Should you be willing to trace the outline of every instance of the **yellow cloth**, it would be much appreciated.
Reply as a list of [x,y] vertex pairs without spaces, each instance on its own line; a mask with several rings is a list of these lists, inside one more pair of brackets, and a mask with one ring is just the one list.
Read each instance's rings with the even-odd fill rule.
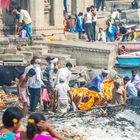
[[137,39],[137,32],[135,32],[133,33],[134,39]]
[[29,11],[23,10],[21,10],[20,13],[20,22],[21,24],[23,20],[25,24],[28,24],[32,22],[31,18],[28,12]]

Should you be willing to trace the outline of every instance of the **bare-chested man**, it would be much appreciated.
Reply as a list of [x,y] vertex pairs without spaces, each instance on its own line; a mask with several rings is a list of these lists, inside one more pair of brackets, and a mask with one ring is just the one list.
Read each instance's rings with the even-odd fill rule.
[[25,73],[20,76],[19,78],[19,82],[17,86],[18,96],[19,94],[19,100],[22,104],[25,117],[28,113],[28,106],[30,105],[28,92],[28,88],[27,83],[28,79],[36,74],[35,70],[32,68],[28,71],[29,72],[25,74]]

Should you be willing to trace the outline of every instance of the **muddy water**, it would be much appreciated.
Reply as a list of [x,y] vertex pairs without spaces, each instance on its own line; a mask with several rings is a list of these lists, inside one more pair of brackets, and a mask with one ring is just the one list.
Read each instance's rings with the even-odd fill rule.
[[80,138],[80,137],[73,139],[75,138],[69,139],[71,140],[140,140],[140,115],[138,114],[134,111],[127,109],[122,112],[120,112],[116,115],[113,117],[97,117],[97,118],[89,116],[79,118],[75,118],[59,120],[52,120],[51,123],[59,130],[63,130],[67,132],[69,136],[74,136],[78,134],[81,136],[84,136]]

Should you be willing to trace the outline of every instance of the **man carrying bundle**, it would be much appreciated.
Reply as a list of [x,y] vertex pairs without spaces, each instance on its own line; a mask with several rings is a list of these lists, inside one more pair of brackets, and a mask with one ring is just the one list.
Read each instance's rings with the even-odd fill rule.
[[109,72],[109,70],[107,69],[103,69],[102,72],[94,77],[93,78],[90,84],[89,89],[89,90],[93,90],[97,92],[101,93],[101,85],[104,79],[108,76]]

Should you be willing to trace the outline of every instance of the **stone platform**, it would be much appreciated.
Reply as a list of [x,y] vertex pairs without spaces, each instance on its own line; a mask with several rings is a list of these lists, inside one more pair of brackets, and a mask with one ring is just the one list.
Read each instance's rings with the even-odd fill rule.
[[77,65],[83,65],[95,68],[110,68],[114,67],[116,55],[117,55],[117,45],[112,43],[107,43],[93,42],[93,43],[81,41],[63,41],[45,42],[40,41],[35,43],[44,45],[46,44],[49,48],[48,48],[52,53],[63,54],[68,54],[72,56],[70,57],[76,59]]

